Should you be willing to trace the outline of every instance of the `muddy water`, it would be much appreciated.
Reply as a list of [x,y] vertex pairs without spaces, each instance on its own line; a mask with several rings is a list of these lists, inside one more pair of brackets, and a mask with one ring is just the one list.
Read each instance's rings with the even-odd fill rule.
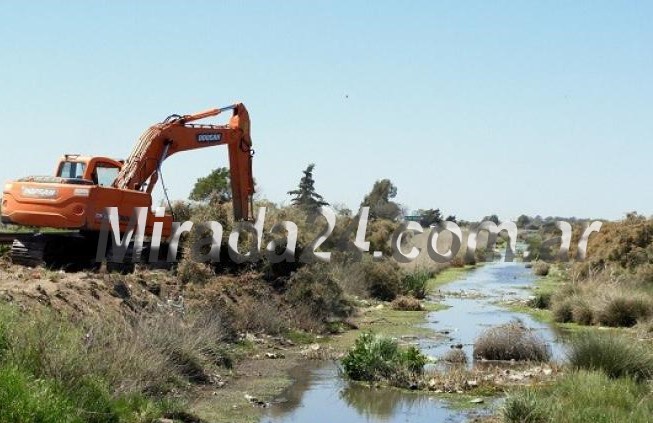
[[[448,402],[424,394],[407,392],[391,389],[375,389],[349,383],[341,377],[336,364],[321,362],[295,369],[291,376],[296,382],[267,410],[261,422],[268,423],[293,422],[331,423],[384,422],[466,422],[471,416],[471,412],[452,409]],[[563,351],[555,333],[550,327],[534,320],[526,314],[507,311],[499,306],[497,302],[522,298],[530,294],[527,287],[533,284],[534,276],[522,263],[492,262],[471,271],[458,280],[446,285],[439,294],[449,309],[429,314],[427,325],[446,336],[444,343],[431,340],[418,340],[418,345],[426,355],[437,357],[449,350],[452,345],[461,344],[471,362],[473,340],[487,327],[508,322],[517,318],[538,332],[551,346],[554,358],[561,358]],[[473,413],[488,412],[486,407]]]

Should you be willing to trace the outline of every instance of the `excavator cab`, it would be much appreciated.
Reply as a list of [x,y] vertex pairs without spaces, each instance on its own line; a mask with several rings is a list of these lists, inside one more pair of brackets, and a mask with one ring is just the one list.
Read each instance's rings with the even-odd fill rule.
[[92,185],[107,186],[111,186],[115,181],[122,167],[123,162],[104,157],[89,157],[72,154],[66,154],[60,161],[57,167],[56,173],[56,177],[62,180],[75,180],[80,183],[91,183]]
[[[84,177],[86,167],[86,163],[84,162],[69,160],[65,160],[60,162],[56,176],[61,178],[72,179],[83,179]],[[67,155],[65,159],[68,159]]]

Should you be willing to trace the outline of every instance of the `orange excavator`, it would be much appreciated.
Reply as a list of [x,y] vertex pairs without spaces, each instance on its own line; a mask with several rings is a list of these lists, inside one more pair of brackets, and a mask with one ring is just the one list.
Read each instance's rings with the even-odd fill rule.
[[[12,245],[12,261],[33,266],[41,264],[69,268],[84,267],[94,262],[100,231],[108,218],[106,207],[117,207],[121,232],[125,231],[136,207],[147,207],[145,236],[151,235],[154,223],[162,222],[164,238],[170,236],[173,219],[171,213],[157,218],[152,210],[152,191],[161,174],[161,165],[166,158],[178,152],[222,145],[228,145],[234,219],[251,221],[254,186],[252,171],[252,147],[249,115],[244,105],[240,103],[189,115],[171,115],[162,122],[151,126],[140,138],[134,149],[124,162],[104,157],[92,157],[69,154],[60,159],[54,176],[31,176],[6,183],[3,190],[1,219],[3,223],[32,227],[54,228],[60,230],[17,236]],[[221,114],[232,110],[232,115],[227,125],[199,124],[195,121]]]

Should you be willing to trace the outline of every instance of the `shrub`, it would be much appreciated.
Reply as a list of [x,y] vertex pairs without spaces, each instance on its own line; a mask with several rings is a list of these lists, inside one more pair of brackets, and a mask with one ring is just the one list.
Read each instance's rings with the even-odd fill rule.
[[467,363],[467,356],[463,350],[457,348],[453,348],[446,353],[442,358],[442,360],[449,363],[462,364]]
[[214,273],[212,269],[208,264],[200,263],[192,259],[189,252],[187,252],[177,266],[177,274],[181,282],[186,284],[189,283],[205,284],[210,278],[214,276]]
[[577,297],[572,303],[571,308],[572,317],[572,321],[578,324],[583,325],[592,325],[594,318],[594,312],[592,308],[588,302],[581,297]]
[[640,319],[644,320],[653,315],[653,302],[649,299],[642,296],[629,296],[619,295],[608,299],[606,304],[598,312],[597,320],[602,325],[614,327],[633,327]]
[[573,302],[570,298],[567,298],[554,301],[552,307],[552,316],[554,321],[560,323],[565,323],[573,321]]
[[419,299],[425,298],[427,291],[427,286],[428,282],[432,277],[432,273],[426,269],[422,268],[418,268],[404,274],[402,278],[402,293],[406,295],[411,295]]
[[400,347],[397,341],[367,332],[360,335],[356,340],[354,345],[341,361],[345,374],[353,380],[366,381],[389,381],[393,383],[404,381],[409,377],[421,374],[427,358],[414,346]]
[[476,340],[474,346],[474,357],[483,359],[494,360],[513,360],[548,361],[550,357],[550,352],[548,347],[545,342],[541,339],[531,330],[523,326],[522,322],[518,321],[514,321],[509,323],[490,328],[483,332]]
[[552,292],[548,291],[536,291],[535,296],[528,301],[528,306],[533,308],[542,309],[548,309],[551,304]]
[[367,239],[370,243],[370,251],[381,251],[386,258],[392,256],[392,249],[390,241],[394,232],[400,224],[393,221],[384,219],[371,219],[368,224],[368,231],[369,235]]
[[635,275],[635,279],[641,284],[648,287],[653,286],[653,264],[649,263],[641,266],[636,270]]
[[461,268],[465,266],[465,262],[464,258],[459,255],[457,255],[451,260],[450,265],[453,267],[457,268]]
[[400,296],[391,302],[391,306],[394,310],[409,311],[419,311],[423,310],[422,306],[419,300],[413,297],[405,296]]
[[286,298],[289,303],[297,307],[303,308],[315,317],[319,321],[323,321],[331,317],[345,317],[351,314],[352,308],[348,301],[344,297],[343,291],[333,276],[328,265],[323,263],[318,263],[301,267],[290,279],[287,285]]
[[631,377],[639,381],[649,379],[653,376],[653,354],[644,346],[635,342],[616,335],[609,334],[584,333],[579,335],[572,339],[568,358],[571,365],[578,369],[603,371],[610,378]]
[[[220,300],[221,304],[216,307],[216,311],[226,322],[226,326],[231,333],[231,337],[235,338],[239,333],[264,333],[272,335],[277,335],[287,330],[289,325],[285,310],[281,308],[278,302],[269,297],[269,292],[263,291],[261,296],[255,295],[242,295],[230,298],[230,293]],[[296,307],[293,323],[299,328],[306,329],[309,324],[321,326],[320,322],[315,322],[315,317],[305,307],[300,310]]]
[[361,263],[362,276],[369,295],[374,298],[385,301],[391,301],[402,292],[402,287],[401,274],[398,265],[393,261],[385,259],[380,261],[368,261]]
[[550,270],[550,266],[548,263],[541,261],[537,261],[533,266],[533,271],[535,275],[540,276],[546,276],[548,275]]

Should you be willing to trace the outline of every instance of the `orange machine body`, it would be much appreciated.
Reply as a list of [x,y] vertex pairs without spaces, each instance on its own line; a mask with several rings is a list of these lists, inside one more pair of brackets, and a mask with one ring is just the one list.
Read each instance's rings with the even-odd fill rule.
[[[151,234],[154,222],[163,222],[162,236],[169,236],[172,225],[172,216],[168,214],[158,218],[153,214],[151,192],[158,178],[161,164],[170,155],[183,151],[220,145],[228,145],[235,217],[237,221],[251,219],[251,198],[254,191],[251,161],[252,152],[249,131],[249,116],[243,104],[236,104],[226,108],[210,110],[193,115],[174,116],[149,128],[142,136],[127,160],[123,162],[104,157],[92,157],[66,154],[59,162],[54,177],[28,177],[6,183],[3,190],[2,205],[2,221],[23,226],[46,227],[96,232],[101,230],[103,223],[107,219],[106,207],[118,207],[121,230],[125,230],[136,207],[145,207],[149,210],[147,218],[146,235]],[[197,125],[189,122],[218,114],[225,110],[234,110],[228,125]]]
[[[2,203],[2,222],[24,226],[57,228],[62,229],[75,229],[85,231],[101,231],[103,221],[107,219],[106,207],[118,207],[121,230],[125,229],[136,207],[145,207],[151,210],[152,200],[150,193],[133,190],[124,190],[109,186],[104,186],[95,182],[93,173],[100,167],[106,168],[110,166],[118,171],[122,168],[122,163],[109,158],[99,157],[66,156],[62,158],[57,168],[57,172],[69,162],[85,168],[85,172],[78,178],[49,177],[29,177],[7,183],[4,187]],[[169,234],[172,223],[172,217],[168,215],[156,220],[163,223],[165,237]],[[155,221],[154,214],[150,211],[147,218],[146,233],[151,233],[152,226]]]

